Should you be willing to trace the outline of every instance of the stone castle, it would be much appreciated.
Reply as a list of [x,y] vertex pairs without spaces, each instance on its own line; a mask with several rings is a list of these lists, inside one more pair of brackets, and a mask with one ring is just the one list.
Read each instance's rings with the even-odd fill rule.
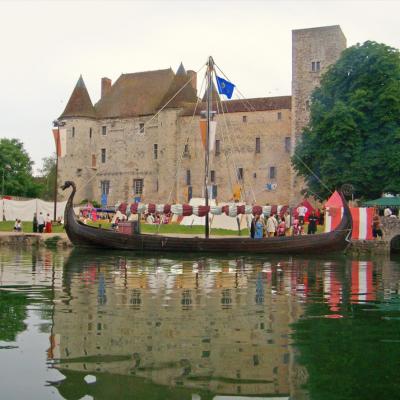
[[[199,124],[206,107],[205,100],[197,90],[197,74],[193,71],[186,71],[182,64],[175,73],[170,69],[123,74],[113,83],[107,78],[101,78],[101,99],[94,106],[81,76],[78,81],[66,106],[58,121],[66,133],[66,155],[59,159],[59,181],[74,180],[78,188],[76,202],[87,199],[112,205],[119,201],[155,203],[188,202],[191,197],[203,197],[204,153]],[[210,155],[209,193],[219,201],[245,200],[249,203],[293,204],[299,199],[302,182],[292,170],[290,160],[294,146],[308,120],[311,92],[319,84],[321,75],[335,62],[346,47],[346,39],[339,26],[318,27],[292,31],[292,96],[287,96],[221,101],[214,87],[212,94],[217,127],[213,151]]]

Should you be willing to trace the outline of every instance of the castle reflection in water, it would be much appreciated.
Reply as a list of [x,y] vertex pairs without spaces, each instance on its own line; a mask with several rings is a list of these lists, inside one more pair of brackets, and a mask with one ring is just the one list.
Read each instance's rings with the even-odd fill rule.
[[[79,383],[82,394],[90,394],[90,388],[110,387],[118,380],[128,392],[142,390],[144,394],[136,398],[155,398],[209,399],[245,397],[271,398],[276,397],[301,399],[309,397],[305,387],[309,377],[305,364],[300,365],[298,343],[293,343],[293,329],[300,321],[311,317],[307,313],[308,305],[321,304],[323,315],[315,315],[311,318],[348,318],[349,305],[363,305],[398,290],[399,277],[389,262],[356,261],[342,258],[327,260],[256,258],[223,259],[207,258],[191,260],[187,257],[173,259],[91,254],[73,252],[63,265],[62,277],[55,288],[52,330],[48,358],[67,378],[57,388],[67,398],[76,398],[71,395]],[[83,376],[94,374],[99,379],[95,385],[82,386]],[[160,397],[150,397],[156,387]],[[94,398],[107,398],[94,392]]]
[[149,379],[156,384],[197,389],[220,394],[261,395],[290,395],[305,377],[305,371],[295,366],[295,355],[290,343],[290,325],[302,315],[302,301],[288,294],[294,287],[302,297],[302,284],[297,284],[298,278],[285,273],[285,263],[271,263],[260,260],[247,263],[244,259],[230,260],[203,259],[194,261],[140,258],[115,258],[106,260],[85,258],[86,261],[69,262],[64,272],[63,286],[56,291],[50,357],[57,360],[59,370],[67,370],[128,375]]

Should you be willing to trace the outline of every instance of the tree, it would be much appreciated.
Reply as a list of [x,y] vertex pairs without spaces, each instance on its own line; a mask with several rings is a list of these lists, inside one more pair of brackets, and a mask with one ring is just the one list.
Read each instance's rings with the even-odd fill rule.
[[339,60],[329,68],[322,78],[320,87],[313,92],[310,113],[310,122],[303,132],[302,137],[295,149],[292,164],[299,175],[305,178],[307,193],[325,198],[329,195],[329,191],[339,187],[343,184],[350,183],[354,186],[356,198],[377,198],[384,192],[400,193],[400,56],[398,50],[369,40],[361,45],[357,44],[345,50]]
[[22,142],[17,139],[10,139],[2,138],[0,141],[0,167],[2,183],[3,185],[3,173],[4,175],[4,194],[17,196],[30,197],[37,197],[41,190],[41,185],[35,182],[32,176],[32,168],[33,162],[24,148]]
[[42,159],[43,163],[43,167],[40,171],[40,177],[37,178],[38,182],[42,185],[42,190],[40,194],[40,198],[49,201],[54,201],[54,190],[56,174],[56,154]]

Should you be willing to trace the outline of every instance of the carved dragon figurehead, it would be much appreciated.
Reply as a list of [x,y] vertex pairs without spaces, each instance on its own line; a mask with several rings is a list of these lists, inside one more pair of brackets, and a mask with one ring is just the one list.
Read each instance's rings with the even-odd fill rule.
[[67,190],[66,189],[72,186],[73,189],[76,190],[76,186],[74,182],[72,181],[65,181],[64,185],[61,186],[62,191],[63,190]]

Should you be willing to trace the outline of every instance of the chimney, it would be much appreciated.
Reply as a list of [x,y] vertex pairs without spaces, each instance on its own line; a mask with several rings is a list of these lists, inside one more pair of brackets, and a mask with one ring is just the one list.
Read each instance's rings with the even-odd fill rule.
[[188,76],[191,81],[191,85],[194,89],[197,95],[197,76],[196,72],[192,70],[188,70],[187,73]]
[[102,98],[110,91],[112,82],[111,79],[104,77],[101,80],[101,98]]

